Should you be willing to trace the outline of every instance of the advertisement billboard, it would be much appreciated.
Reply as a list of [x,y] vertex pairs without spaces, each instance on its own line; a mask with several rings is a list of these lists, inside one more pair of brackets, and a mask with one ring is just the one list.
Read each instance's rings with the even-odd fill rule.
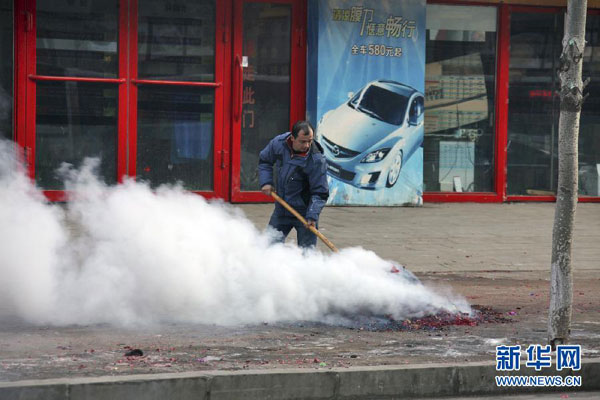
[[354,1],[334,0],[316,0],[309,2],[308,72],[307,77],[307,111],[310,120],[316,123],[316,138],[323,148],[328,165],[328,177],[330,192],[329,205],[422,205],[422,172],[423,158],[425,66],[425,0],[390,1],[358,0]]

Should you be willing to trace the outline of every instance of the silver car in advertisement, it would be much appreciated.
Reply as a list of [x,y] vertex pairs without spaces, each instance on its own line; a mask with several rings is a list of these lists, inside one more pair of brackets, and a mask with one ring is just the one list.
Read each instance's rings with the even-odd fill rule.
[[378,80],[369,83],[356,94],[349,93],[350,100],[324,114],[317,127],[317,139],[322,146],[327,160],[328,174],[337,179],[359,188],[372,190],[395,186],[402,167],[416,150],[422,145],[424,133],[424,95],[412,87],[390,80]]

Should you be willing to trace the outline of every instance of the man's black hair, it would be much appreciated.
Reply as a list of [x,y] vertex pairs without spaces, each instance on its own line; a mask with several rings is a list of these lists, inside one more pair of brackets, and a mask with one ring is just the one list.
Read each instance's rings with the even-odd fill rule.
[[303,131],[306,136],[312,130],[314,134],[314,129],[310,123],[310,122],[303,120],[299,120],[293,125],[291,133],[295,140],[297,138],[300,131]]

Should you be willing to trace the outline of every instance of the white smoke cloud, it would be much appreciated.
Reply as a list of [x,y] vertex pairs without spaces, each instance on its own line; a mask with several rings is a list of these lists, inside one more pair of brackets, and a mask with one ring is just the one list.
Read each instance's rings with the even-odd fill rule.
[[79,171],[63,167],[68,189],[77,195],[64,207],[46,203],[42,195],[18,169],[12,148],[14,144],[0,141],[0,304],[4,305],[0,315],[16,315],[34,323],[65,324],[107,323],[129,325],[166,322],[188,322],[233,324],[304,320],[331,321],[332,315],[391,315],[397,319],[443,311],[470,312],[465,300],[437,294],[421,284],[409,281],[400,274],[390,274],[390,263],[361,248],[347,248],[338,253],[303,252],[294,246],[278,244],[272,246],[270,232],[261,232],[234,207],[218,202],[209,202],[178,187],[161,187],[153,191],[146,185],[130,181],[114,186],[105,186],[96,179],[93,171],[98,161],[88,160]]

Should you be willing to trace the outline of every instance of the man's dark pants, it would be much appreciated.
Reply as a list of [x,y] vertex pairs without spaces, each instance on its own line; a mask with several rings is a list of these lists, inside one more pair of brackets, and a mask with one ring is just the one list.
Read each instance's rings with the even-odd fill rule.
[[281,234],[277,241],[283,243],[292,228],[295,228],[297,232],[297,242],[299,247],[307,248],[316,246],[317,238],[315,234],[305,227],[299,220],[294,217],[282,216],[277,215],[273,213],[269,222],[269,225],[281,233]]

